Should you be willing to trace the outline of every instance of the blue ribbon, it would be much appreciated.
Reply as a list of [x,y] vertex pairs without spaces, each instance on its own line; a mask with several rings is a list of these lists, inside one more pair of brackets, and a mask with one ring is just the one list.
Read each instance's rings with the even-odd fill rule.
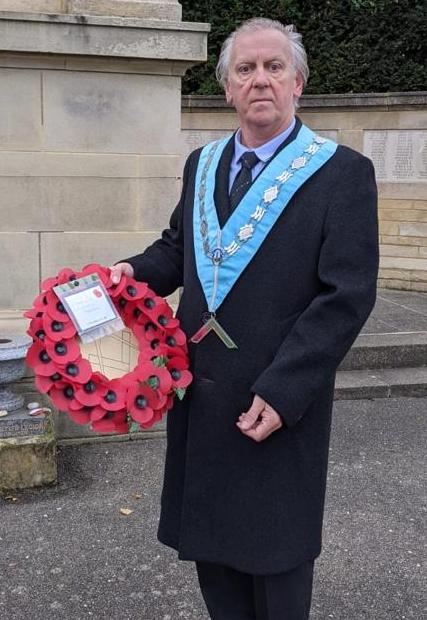
[[[257,252],[273,226],[286,207],[293,196],[304,183],[333,156],[338,145],[330,139],[318,144],[316,134],[303,124],[294,141],[280,151],[259,175],[225,224],[224,229],[220,228],[214,201],[215,175],[221,156],[229,138],[208,144],[203,149],[200,156],[196,177],[193,217],[194,241],[197,271],[210,312],[216,311]],[[215,265],[211,257],[207,256],[203,246],[203,238],[200,230],[201,218],[200,207],[204,192],[204,208],[208,229],[208,238],[210,251],[217,255],[223,255],[223,260]],[[239,240],[238,232],[249,223],[254,225],[254,234],[244,242]],[[264,200],[265,191],[276,186],[278,190],[277,198],[270,202]],[[262,219],[258,221],[252,217],[257,206],[266,209]],[[293,174],[286,182],[282,183],[277,179],[286,169]],[[292,164],[300,157],[306,157],[306,165],[293,169]],[[241,247],[234,253],[227,253],[225,249],[231,247],[233,242]],[[313,154],[307,151],[311,145],[319,146],[318,150]]]

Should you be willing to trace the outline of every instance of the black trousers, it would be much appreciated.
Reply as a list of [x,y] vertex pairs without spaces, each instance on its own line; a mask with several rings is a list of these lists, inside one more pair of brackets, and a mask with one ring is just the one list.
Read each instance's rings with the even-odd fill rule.
[[306,562],[291,570],[283,573],[264,576],[255,576],[237,571],[229,567],[201,562],[196,562],[197,573],[202,594],[212,620],[308,620],[310,609],[312,591],[314,560]]

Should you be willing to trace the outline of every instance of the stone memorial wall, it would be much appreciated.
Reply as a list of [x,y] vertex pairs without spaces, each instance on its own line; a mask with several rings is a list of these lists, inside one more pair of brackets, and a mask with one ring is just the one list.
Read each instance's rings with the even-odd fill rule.
[[[320,134],[353,148],[371,158],[374,164],[379,188],[379,205],[381,264],[379,286],[406,290],[427,291],[427,93],[402,93],[398,94],[302,96],[299,114],[301,119]],[[182,150],[184,154],[218,136],[231,134],[237,124],[235,112],[226,103],[223,97],[190,97],[183,98],[182,119]]]

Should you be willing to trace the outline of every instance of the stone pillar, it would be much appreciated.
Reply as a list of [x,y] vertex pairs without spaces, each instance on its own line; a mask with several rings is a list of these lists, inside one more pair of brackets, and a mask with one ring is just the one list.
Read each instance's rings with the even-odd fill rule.
[[106,264],[142,249],[155,238],[166,223],[179,194],[181,169],[180,144],[181,78],[188,67],[205,59],[208,25],[180,22],[181,5],[175,0],[2,0],[0,8],[14,8],[14,12],[0,10],[0,262],[2,269],[0,296],[0,333],[20,333],[26,323],[20,319],[21,310],[31,304],[41,280],[66,265],[76,268],[95,260]]
[[23,310],[32,304],[41,280],[66,266],[76,269],[93,261],[108,265],[123,257],[139,252],[156,238],[166,224],[179,195],[182,171],[181,144],[181,77],[191,65],[206,60],[208,24],[181,22],[181,5],[175,0],[1,0],[0,7],[0,263],[2,267],[0,294],[0,334],[23,333],[28,322],[21,318]]

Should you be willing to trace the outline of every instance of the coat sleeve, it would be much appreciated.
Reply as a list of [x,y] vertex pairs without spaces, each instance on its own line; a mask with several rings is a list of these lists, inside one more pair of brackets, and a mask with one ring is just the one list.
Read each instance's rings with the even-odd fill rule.
[[126,262],[132,265],[135,279],[147,282],[157,294],[164,297],[172,293],[183,284],[184,239],[183,222],[184,203],[188,185],[190,170],[199,151],[195,151],[188,158],[185,165],[183,175],[183,185],[180,200],[171,215],[168,228],[163,231],[161,237],[140,254],[119,261]]
[[318,264],[318,277],[321,283],[321,290],[302,313],[280,346],[272,362],[253,384],[251,391],[259,395],[279,413],[288,427],[295,425],[319,393],[334,381],[336,369],[351,346],[369,315],[375,303],[379,256],[378,247],[377,194],[373,165],[370,160],[351,151],[351,155],[340,171],[324,223],[323,237]]

